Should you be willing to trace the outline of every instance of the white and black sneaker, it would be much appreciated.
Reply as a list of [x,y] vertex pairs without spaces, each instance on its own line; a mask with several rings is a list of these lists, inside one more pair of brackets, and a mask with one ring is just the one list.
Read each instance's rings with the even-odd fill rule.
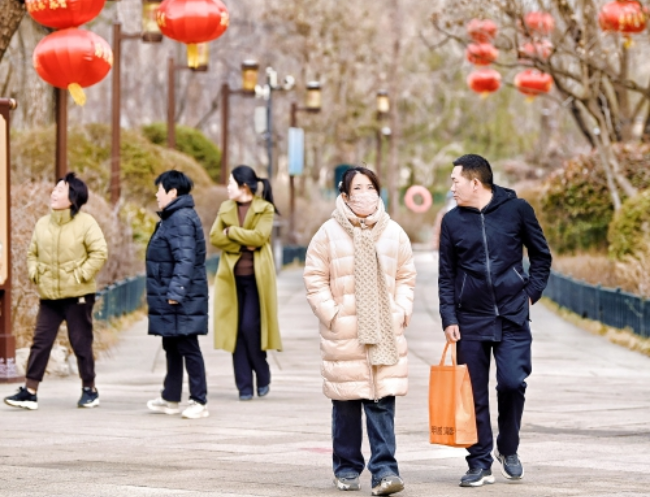
[[347,478],[345,477],[336,477],[335,475],[334,482],[338,490],[345,491],[360,491],[361,487],[359,476],[355,476]]
[[492,474],[491,470],[488,470],[480,468],[472,468],[461,478],[460,485],[462,487],[479,487],[485,484],[491,484],[495,482],[495,478]]
[[37,395],[30,392],[26,388],[21,386],[18,390],[16,394],[4,398],[4,402],[9,406],[31,410],[35,410],[39,408],[38,407]]
[[524,478],[524,469],[522,464],[517,454],[506,456],[502,455],[497,451],[495,451],[495,455],[497,460],[501,463],[501,471],[504,477],[508,479],[518,480]]
[[79,408],[92,408],[96,407],[100,405],[98,392],[95,388],[94,392],[93,389],[89,387],[83,387],[81,397],[77,404]]

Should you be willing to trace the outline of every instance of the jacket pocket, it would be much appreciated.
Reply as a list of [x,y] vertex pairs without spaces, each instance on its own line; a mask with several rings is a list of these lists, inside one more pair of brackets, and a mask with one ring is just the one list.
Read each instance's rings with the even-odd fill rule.
[[519,273],[515,267],[512,268],[515,273],[524,284],[526,283],[526,282],[523,276]]
[[465,290],[466,283],[467,279],[467,273],[463,273],[463,279],[462,277],[461,287],[458,296],[458,308],[462,308],[462,297]]

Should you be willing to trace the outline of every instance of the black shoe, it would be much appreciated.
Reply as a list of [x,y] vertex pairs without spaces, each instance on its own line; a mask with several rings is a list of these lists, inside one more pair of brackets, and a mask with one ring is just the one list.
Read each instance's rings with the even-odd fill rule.
[[261,387],[257,389],[257,393],[258,397],[263,397],[269,394],[270,389],[270,385],[266,385],[268,386]]
[[495,455],[497,460],[501,463],[501,471],[504,477],[508,479],[522,479],[524,476],[524,470],[523,466],[520,461],[517,454],[506,456],[502,455],[497,451],[495,451]]
[[485,484],[490,484],[494,483],[495,479],[490,470],[479,468],[472,468],[461,478],[460,485],[462,487],[479,487]]
[[240,394],[239,396],[239,400],[242,401],[249,401],[253,399],[253,395],[251,394]]
[[93,408],[99,406],[100,402],[99,401],[98,390],[93,391],[90,387],[84,387],[82,390],[82,395],[80,399],[77,404],[79,408]]
[[5,397],[4,402],[9,406],[31,410],[35,410],[38,409],[37,396],[38,395],[30,393],[25,387],[19,387],[17,393],[12,396]]

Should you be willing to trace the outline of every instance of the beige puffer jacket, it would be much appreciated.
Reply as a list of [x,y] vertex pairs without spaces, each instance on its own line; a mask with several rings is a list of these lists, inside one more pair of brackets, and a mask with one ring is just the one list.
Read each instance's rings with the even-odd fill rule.
[[[403,332],[411,317],[416,273],[409,239],[403,229],[395,222],[391,220],[376,244],[381,263],[386,276],[393,312],[393,322],[399,356],[399,362],[392,366],[370,366],[367,346],[359,343],[357,335],[354,270],[354,242],[336,220],[330,219],[321,226],[308,247],[304,276],[308,301],[320,322],[323,392],[329,398],[336,400],[379,399],[389,396],[407,395],[408,385],[407,344]],[[346,207],[344,211],[354,226],[359,226],[359,219]],[[337,202],[337,209],[344,205],[340,197]]]
[[100,227],[91,215],[79,211],[72,219],[69,210],[55,210],[37,221],[27,256],[29,278],[38,285],[40,299],[52,300],[77,297],[97,292],[95,277],[107,259],[107,245]]

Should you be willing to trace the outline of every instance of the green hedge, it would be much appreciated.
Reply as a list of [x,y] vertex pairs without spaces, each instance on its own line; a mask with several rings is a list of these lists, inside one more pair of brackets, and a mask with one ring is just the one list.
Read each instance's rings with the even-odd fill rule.
[[[176,148],[180,151],[192,157],[205,168],[212,180],[216,182],[220,182],[220,173],[221,151],[214,143],[198,130],[187,126],[176,125]],[[158,145],[165,146],[167,142],[167,127],[166,123],[153,123],[153,124],[141,127],[143,134],[153,143]]]
[[622,259],[624,256],[629,255],[646,246],[650,240],[650,190],[647,190],[634,197],[627,199],[614,217],[609,227],[608,235],[609,247],[609,254],[618,259]]

